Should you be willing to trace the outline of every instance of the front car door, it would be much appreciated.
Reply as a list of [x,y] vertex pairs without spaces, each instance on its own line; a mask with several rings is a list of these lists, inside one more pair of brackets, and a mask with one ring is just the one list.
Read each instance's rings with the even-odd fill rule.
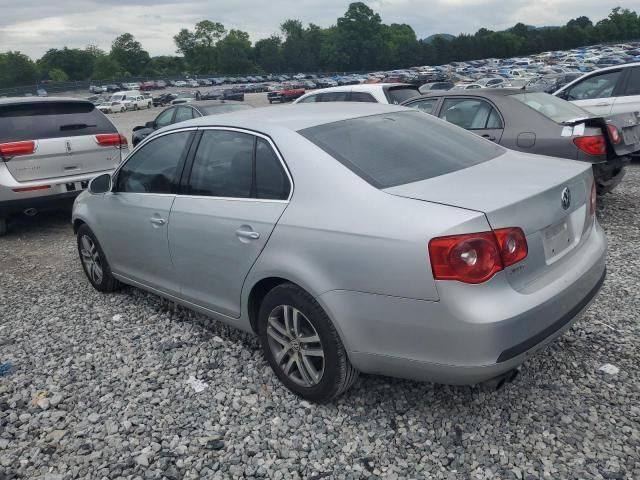
[[583,108],[596,115],[603,116],[611,114],[615,100],[615,97],[619,90],[618,85],[620,85],[623,71],[620,69],[600,73],[592,75],[580,81],[564,90],[560,96],[565,99],[572,102],[578,106]]
[[164,134],[150,140],[131,155],[114,176],[114,187],[99,204],[98,219],[99,238],[106,238],[101,243],[107,247],[105,252],[113,272],[135,282],[169,293],[179,293],[179,288],[170,258],[167,232],[170,212],[182,171],[185,156],[194,135],[194,131],[181,131]]
[[471,131],[489,140],[500,143],[504,128],[503,120],[496,108],[489,102],[483,98],[473,97],[449,97],[444,99],[443,103],[438,116],[443,119],[449,122]]
[[236,129],[212,128],[202,130],[197,149],[185,171],[185,179],[171,211],[169,226],[169,241],[171,254],[178,278],[182,286],[181,297],[185,300],[223,315],[235,318],[240,317],[240,302],[242,286],[249,271],[266,244],[278,220],[286,208],[292,189],[292,183],[283,162],[269,139],[253,132],[247,132]]

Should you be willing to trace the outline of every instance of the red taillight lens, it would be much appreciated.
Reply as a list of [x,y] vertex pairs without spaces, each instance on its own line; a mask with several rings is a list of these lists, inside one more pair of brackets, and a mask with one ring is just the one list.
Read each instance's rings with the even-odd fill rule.
[[483,283],[505,268],[522,260],[528,255],[528,249],[526,239],[522,230],[518,228],[499,229],[494,232],[485,232],[434,238],[429,243],[429,253],[434,279],[441,280],[453,280],[473,284]]
[[590,155],[602,155],[606,154],[606,141],[604,135],[596,135],[594,136],[590,136],[576,137],[574,140],[574,144],[583,152]]
[[35,141],[22,141],[16,142],[4,143],[0,144],[0,156],[7,158],[16,156],[21,155],[26,155],[33,154],[35,150]]
[[592,216],[595,215],[597,203],[597,192],[595,180],[592,183],[590,199],[590,213]]
[[26,192],[42,190],[46,190],[52,187],[49,186],[51,185],[38,185],[40,186],[24,187],[17,188],[11,189],[15,192]]
[[526,258],[528,254],[528,245],[523,231],[519,228],[508,228],[494,231],[500,250],[502,261],[505,268],[514,264]]
[[119,134],[99,134],[94,136],[97,143],[102,146],[117,146],[128,145],[128,141],[123,135]]
[[443,237],[432,239],[429,243],[429,251],[434,278],[441,280],[456,280],[466,283],[478,284],[488,280],[496,273],[501,271],[503,267],[498,246],[493,232]]
[[613,125],[610,124],[606,126],[609,134],[609,138],[612,143],[616,145],[620,143],[621,141],[621,136],[619,131],[617,127]]

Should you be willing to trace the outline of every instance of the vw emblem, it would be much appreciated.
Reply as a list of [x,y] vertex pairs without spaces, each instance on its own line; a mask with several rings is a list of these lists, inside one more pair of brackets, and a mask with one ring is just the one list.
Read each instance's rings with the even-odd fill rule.
[[571,203],[571,193],[569,188],[565,187],[562,192],[561,197],[561,203],[564,210],[566,210],[570,207]]

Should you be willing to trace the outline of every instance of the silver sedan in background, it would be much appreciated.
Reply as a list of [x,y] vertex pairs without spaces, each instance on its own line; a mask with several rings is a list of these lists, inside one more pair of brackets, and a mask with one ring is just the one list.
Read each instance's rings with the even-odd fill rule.
[[595,188],[590,164],[513,152],[441,120],[401,106],[329,103],[253,110],[191,120],[159,130],[142,142],[113,175],[98,176],[74,204],[73,219],[81,262],[91,284],[101,292],[111,292],[122,283],[142,288],[259,336],[265,356],[278,378],[294,393],[314,401],[329,401],[348,389],[362,372],[457,384],[474,384],[493,379],[512,378],[514,370],[532,353],[564,332],[591,303],[604,281],[606,238],[595,217]]

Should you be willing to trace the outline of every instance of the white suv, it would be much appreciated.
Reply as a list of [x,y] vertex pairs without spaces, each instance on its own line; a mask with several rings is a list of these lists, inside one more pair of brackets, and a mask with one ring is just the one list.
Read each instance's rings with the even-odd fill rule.
[[389,104],[399,104],[413,97],[421,95],[417,85],[396,83],[378,83],[376,84],[366,84],[348,85],[315,90],[305,94],[292,103],[296,104],[303,103],[326,102],[365,102]]
[[570,101],[596,115],[603,116],[640,111],[640,63],[630,63],[598,70],[587,74],[577,79],[556,91],[554,95],[564,99]]
[[126,138],[118,132],[114,124],[89,101],[76,99],[50,97],[46,98],[0,98],[0,236],[7,232],[7,218],[20,213],[34,215],[39,211],[71,202],[82,190],[86,189],[90,180],[100,174],[113,171],[129,151]]
[[143,108],[152,108],[152,99],[146,98],[140,94],[135,95],[128,95],[124,98],[123,103],[126,110],[137,110]]

